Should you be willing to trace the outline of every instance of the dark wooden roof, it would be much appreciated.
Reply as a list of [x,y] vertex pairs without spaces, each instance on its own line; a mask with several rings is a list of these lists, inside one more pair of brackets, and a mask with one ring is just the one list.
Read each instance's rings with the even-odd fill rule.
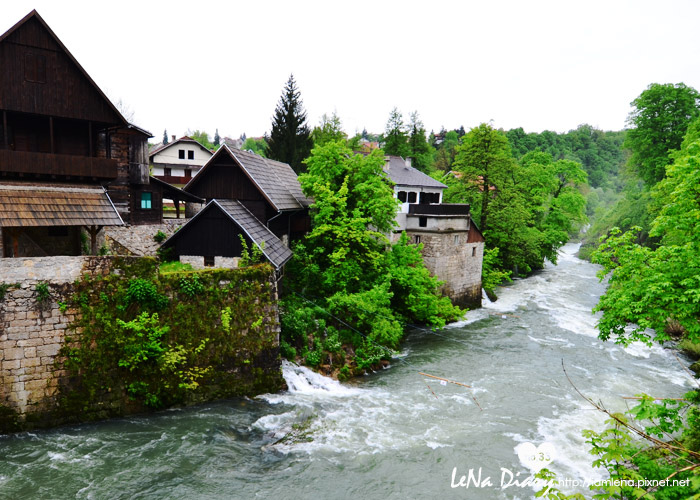
[[0,183],[0,227],[74,226],[84,226],[88,225],[105,226],[123,225],[123,222],[106,192],[101,186],[88,185],[43,184],[11,183]]
[[232,220],[236,222],[257,245],[262,248],[263,253],[276,269],[281,268],[293,255],[292,251],[288,248],[242,204],[238,201],[226,200],[213,200],[210,202],[218,205]]
[[[241,229],[248,239],[262,248],[263,253],[267,259],[276,269],[280,269],[293,255],[287,247],[240,202],[231,200],[221,200],[213,199],[198,213],[183,226],[179,231],[175,233],[162,244],[163,248],[176,247],[180,238],[191,238],[190,234],[196,234],[197,225],[206,221],[212,211],[218,211],[227,219]],[[213,240],[208,243],[197,242],[196,255],[219,255],[216,248],[209,248],[210,246],[215,247],[229,238],[224,234],[215,234]],[[219,227],[218,232],[226,231],[223,227]],[[207,239],[211,236],[211,232],[208,228]],[[220,252],[223,247],[219,247]]]
[[215,165],[219,155],[228,155],[239,165],[248,177],[255,185],[260,192],[276,211],[300,210],[310,205],[310,201],[303,195],[298,179],[292,168],[287,164],[265,158],[251,152],[230,148],[224,143],[201,170],[183,189],[189,191],[206,177],[211,165]]
[[35,10],[33,10],[0,37],[0,107],[5,110],[87,120],[113,125],[128,126],[127,121],[91,78]]

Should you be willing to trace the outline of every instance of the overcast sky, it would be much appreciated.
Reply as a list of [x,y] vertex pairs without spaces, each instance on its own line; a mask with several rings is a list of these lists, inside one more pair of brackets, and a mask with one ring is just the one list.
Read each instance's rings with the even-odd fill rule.
[[428,131],[473,126],[489,121],[500,129],[520,127],[531,133],[547,129],[564,133],[584,122],[605,130],[622,130],[633,100],[651,83],[684,83],[700,90],[700,39],[697,34],[700,1],[524,1],[395,1],[353,2],[288,0],[244,1],[142,1],[3,0],[0,32],[4,32],[34,7],[103,91],[115,102],[120,100],[134,112],[134,122],[154,134],[153,143],[161,140],[164,129],[178,137],[195,128],[226,136],[258,136],[270,130],[271,117],[290,72],[296,77],[311,127],[318,123],[322,114],[336,111],[350,135],[358,131],[383,132],[391,108],[397,107],[405,116],[417,109]]

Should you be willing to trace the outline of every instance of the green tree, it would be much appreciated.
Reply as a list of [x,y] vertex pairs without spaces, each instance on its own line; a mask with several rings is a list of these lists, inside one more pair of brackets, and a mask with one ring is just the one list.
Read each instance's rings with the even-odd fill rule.
[[384,151],[387,155],[391,155],[405,157],[409,156],[410,150],[408,144],[408,136],[402,115],[395,106],[392,110],[386,125],[385,133],[383,138],[384,142]]
[[164,131],[162,143],[164,145],[168,144],[169,141],[168,140],[167,129],[164,129]]
[[267,146],[264,138],[256,138],[250,137],[245,139],[241,147],[242,150],[251,151],[261,156],[266,157]]
[[187,130],[187,136],[195,140],[208,149],[211,150],[215,149],[214,144],[210,141],[208,133],[202,131],[198,130],[193,131]]
[[215,132],[213,144],[216,148],[218,148],[220,144],[220,137],[218,131],[218,127]]
[[275,110],[272,123],[272,129],[269,137],[266,137],[267,147],[267,156],[272,159],[287,163],[299,174],[306,170],[303,162],[309,155],[312,145],[309,128],[306,123],[306,114],[294,77],[290,75]]
[[414,111],[410,116],[408,144],[408,154],[413,160],[413,166],[419,170],[427,172],[431,169],[434,159],[434,150],[426,140],[426,132],[423,124],[419,117],[418,112]]
[[321,118],[319,126],[314,127],[311,136],[314,146],[324,145],[329,142],[347,140],[347,135],[343,130],[341,121],[335,112],[330,116],[324,113]]
[[679,148],[690,123],[700,115],[700,95],[695,89],[684,84],[663,84],[651,83],[631,104],[634,108],[628,118],[628,124],[632,127],[627,134],[624,145],[631,150],[630,164],[648,186],[652,186],[665,176],[665,167],[669,161],[669,152]]
[[436,147],[436,152],[435,167],[438,169],[446,172],[452,169],[456,154],[456,149],[460,142],[459,134],[454,130],[447,132],[443,130],[441,133],[442,141]]

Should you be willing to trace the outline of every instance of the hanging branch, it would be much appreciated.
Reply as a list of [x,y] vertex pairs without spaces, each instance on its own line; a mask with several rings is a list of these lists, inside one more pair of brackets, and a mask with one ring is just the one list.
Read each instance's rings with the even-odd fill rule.
[[[442,381],[448,383],[450,383],[471,389],[472,387],[468,385],[458,382],[445,378],[432,375],[422,372],[417,372],[421,375]],[[471,397],[479,409],[483,412],[483,409],[478,402],[472,392]],[[426,384],[427,386],[427,381]],[[432,388],[431,391],[432,393]]]

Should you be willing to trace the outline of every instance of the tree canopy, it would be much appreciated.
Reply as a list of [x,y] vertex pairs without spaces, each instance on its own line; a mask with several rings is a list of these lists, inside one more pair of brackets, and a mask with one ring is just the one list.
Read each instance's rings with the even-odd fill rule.
[[682,83],[674,84],[662,84],[652,83],[630,104],[634,107],[628,118],[628,123],[631,127],[627,134],[625,146],[631,150],[630,164],[649,187],[664,178],[665,168],[669,160],[669,152],[679,148],[690,123],[700,115],[700,94],[693,88]]
[[397,108],[393,108],[387,121],[385,133],[383,137],[384,143],[383,149],[387,155],[391,155],[405,157],[409,156],[408,135],[402,114]]
[[287,163],[298,173],[305,171],[304,161],[308,156],[312,146],[310,131],[306,123],[306,113],[294,77],[290,75],[275,110],[272,122],[272,129],[269,137],[266,137],[267,147],[267,157]]

